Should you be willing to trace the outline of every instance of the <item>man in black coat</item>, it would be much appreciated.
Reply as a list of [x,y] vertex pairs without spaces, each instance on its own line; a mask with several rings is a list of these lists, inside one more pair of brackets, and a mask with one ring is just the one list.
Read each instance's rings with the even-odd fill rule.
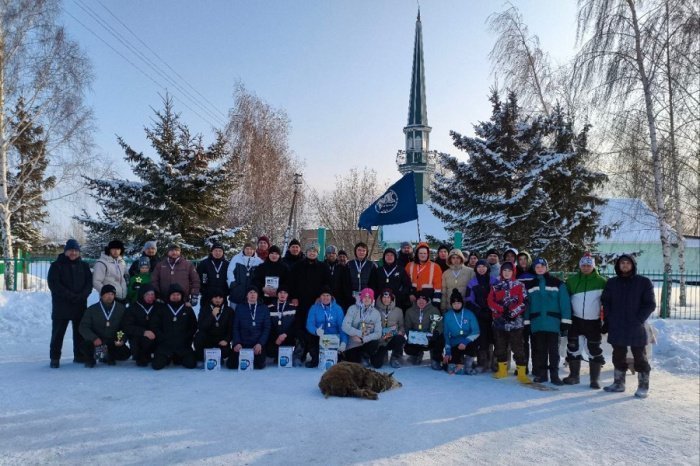
[[205,259],[199,262],[196,269],[200,279],[201,309],[207,308],[211,295],[211,290],[228,290],[227,277],[229,262],[224,256],[224,248],[222,244],[218,243],[214,243],[211,247],[209,256]]
[[617,259],[615,266],[616,277],[608,279],[600,299],[604,310],[604,324],[602,334],[607,326],[608,342],[613,346],[614,383],[603,388],[609,392],[625,392],[625,376],[628,367],[626,357],[629,346],[634,358],[634,368],[638,375],[638,389],[634,396],[645,399],[648,394],[650,366],[647,358],[646,349],[648,338],[644,323],[654,311],[656,306],[653,284],[648,278],[637,274],[636,262],[633,256],[624,254]]
[[304,255],[301,250],[301,245],[298,239],[292,239],[284,256],[282,260],[283,264],[285,264],[290,271],[295,265],[304,259]]
[[357,304],[359,297],[360,290],[371,287],[370,278],[377,267],[368,257],[369,249],[366,243],[362,242],[358,242],[354,248],[354,252],[355,258],[348,262],[347,266],[350,272],[351,288],[353,295],[353,300],[352,304]]
[[194,338],[195,356],[198,361],[204,361],[204,350],[207,348],[219,348],[221,352],[221,361],[228,359],[231,353],[231,346],[234,312],[226,303],[226,293],[221,289],[210,289],[210,299],[207,305],[200,308],[198,319],[198,331]]
[[392,248],[387,248],[383,254],[383,262],[382,266],[374,270],[370,280],[370,286],[374,291],[376,296],[380,296],[386,288],[391,289],[395,299],[395,304],[405,312],[411,305],[410,297],[411,289],[411,281],[404,268],[398,263],[396,250]]
[[262,300],[265,305],[269,305],[277,300],[277,290],[281,287],[287,287],[288,283],[289,269],[283,263],[281,259],[281,252],[278,246],[273,245],[268,250],[268,255],[264,262],[255,269],[253,284],[256,288],[262,291]]
[[55,262],[51,264],[48,274],[48,284],[52,298],[52,333],[50,345],[50,368],[58,368],[60,359],[64,336],[69,323],[72,325],[74,362],[85,362],[81,349],[83,339],[79,332],[79,324],[87,306],[87,299],[92,289],[92,274],[88,264],[80,259],[80,245],[75,239],[69,239],[64,248],[64,253],[60,254]]
[[129,343],[133,357],[138,367],[145,367],[151,362],[156,346],[156,338],[153,328],[153,318],[155,315],[155,309],[156,295],[154,287],[150,284],[145,284],[139,288],[136,302],[131,304],[127,309],[124,320],[124,329],[129,340]]
[[334,296],[338,305],[345,311],[354,303],[351,286],[349,270],[346,266],[341,264],[338,260],[338,251],[336,247],[331,245],[326,248],[326,254],[324,264],[330,277],[332,297]]
[[157,305],[153,321],[153,327],[158,343],[151,367],[156,370],[160,370],[172,362],[179,364],[189,369],[196,368],[196,361],[192,345],[194,335],[197,330],[197,318],[190,303],[184,300],[185,292],[179,284],[175,283],[170,285],[167,296],[165,296],[165,303]]
[[304,335],[307,317],[310,307],[314,304],[324,288],[330,288],[330,273],[324,264],[318,260],[318,247],[315,245],[308,245],[306,252],[306,257],[293,268],[290,274],[290,293],[291,302],[297,309],[295,324],[295,328],[299,343],[295,351],[295,357],[303,361],[306,357],[307,351],[305,340],[299,337]]

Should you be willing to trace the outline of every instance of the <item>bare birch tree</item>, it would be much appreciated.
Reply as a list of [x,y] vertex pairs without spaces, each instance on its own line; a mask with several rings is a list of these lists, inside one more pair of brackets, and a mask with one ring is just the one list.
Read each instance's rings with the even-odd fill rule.
[[[84,103],[84,92],[91,81],[91,69],[88,61],[76,43],[70,39],[58,20],[60,13],[60,0],[0,0],[0,228],[3,252],[6,259],[5,279],[7,287],[11,289],[13,276],[11,219],[20,201],[17,183],[13,189],[8,183],[8,176],[14,163],[12,151],[13,144],[27,128],[38,126],[43,127],[50,169],[55,171],[57,184],[74,176],[72,162],[89,147],[92,114]],[[27,109],[26,120],[11,125],[9,116],[19,99],[23,99]]]

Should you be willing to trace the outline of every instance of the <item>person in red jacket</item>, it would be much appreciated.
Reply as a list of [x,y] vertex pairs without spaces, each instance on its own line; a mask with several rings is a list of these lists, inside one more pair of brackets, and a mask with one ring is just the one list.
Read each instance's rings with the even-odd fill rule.
[[526,374],[526,362],[523,346],[523,338],[522,334],[524,325],[523,317],[526,307],[525,300],[527,293],[523,284],[515,279],[515,268],[513,262],[505,262],[501,265],[500,274],[500,280],[492,286],[488,296],[488,305],[492,312],[495,338],[495,354],[497,361],[498,369],[494,376],[496,378],[503,378],[507,376],[508,348],[509,344],[516,362],[518,380],[523,383],[531,383]]

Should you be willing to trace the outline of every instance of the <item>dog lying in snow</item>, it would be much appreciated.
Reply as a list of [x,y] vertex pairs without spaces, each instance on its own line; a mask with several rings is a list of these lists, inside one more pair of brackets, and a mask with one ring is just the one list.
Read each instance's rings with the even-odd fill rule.
[[349,397],[356,397],[374,400],[378,399],[378,393],[400,387],[403,385],[393,378],[393,372],[389,374],[381,373],[364,367],[360,364],[349,362],[341,362],[328,369],[323,375],[319,383],[319,388],[326,398],[330,396]]

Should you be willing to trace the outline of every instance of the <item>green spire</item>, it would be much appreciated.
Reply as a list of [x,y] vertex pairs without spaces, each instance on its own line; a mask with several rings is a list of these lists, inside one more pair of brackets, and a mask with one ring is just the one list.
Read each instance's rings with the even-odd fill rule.
[[408,126],[428,126],[425,89],[425,82],[423,56],[422,31],[422,27],[420,17],[420,10],[419,8],[416,23],[412,75],[408,120]]

